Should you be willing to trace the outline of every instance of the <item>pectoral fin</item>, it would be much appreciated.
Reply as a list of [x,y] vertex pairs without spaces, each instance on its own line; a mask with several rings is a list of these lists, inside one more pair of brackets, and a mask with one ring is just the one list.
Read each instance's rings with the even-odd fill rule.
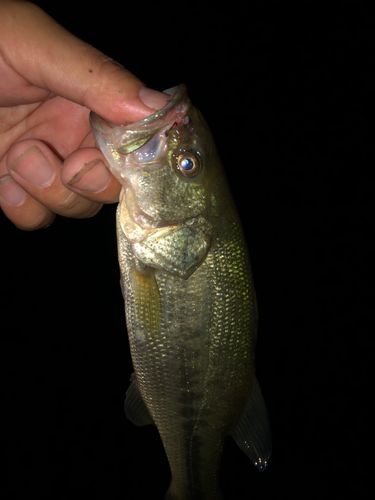
[[158,286],[154,274],[154,270],[149,267],[145,266],[141,271],[133,267],[131,276],[134,295],[135,310],[137,318],[139,331],[135,332],[137,337],[144,340],[150,337],[155,337],[159,334],[161,319],[161,301]]
[[269,421],[267,411],[258,381],[255,376],[253,387],[247,401],[246,405],[240,418],[236,425],[229,433],[235,440],[238,445],[249,458],[259,471],[263,471],[267,466],[271,457],[272,447]]
[[126,397],[124,405],[124,410],[127,417],[134,425],[139,426],[149,425],[154,424],[152,417],[151,417],[137,388],[135,379],[132,373],[131,379],[131,383],[126,393]]

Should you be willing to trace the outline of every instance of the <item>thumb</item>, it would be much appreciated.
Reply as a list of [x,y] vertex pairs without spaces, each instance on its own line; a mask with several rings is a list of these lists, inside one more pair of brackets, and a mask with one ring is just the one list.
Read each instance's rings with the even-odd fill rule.
[[2,35],[2,49],[9,64],[31,84],[87,107],[111,122],[120,123],[127,121],[138,121],[164,106],[168,98],[165,94],[149,89],[136,77],[116,62],[69,32],[38,7],[28,2],[19,1],[15,2],[5,1],[1,6],[2,25],[6,28]]

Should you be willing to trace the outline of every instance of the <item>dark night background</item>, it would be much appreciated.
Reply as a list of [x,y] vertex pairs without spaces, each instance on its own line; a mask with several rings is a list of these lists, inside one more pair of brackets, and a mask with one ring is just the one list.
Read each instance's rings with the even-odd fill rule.
[[[214,134],[244,226],[258,294],[260,322],[256,359],[258,376],[271,418],[274,452],[268,470],[260,475],[229,439],[223,456],[222,489],[226,500],[316,500],[341,497],[344,493],[356,499],[363,495],[370,465],[365,456],[371,450],[369,416],[374,407],[372,394],[365,386],[369,373],[369,352],[373,347],[373,307],[368,280],[374,209],[372,201],[374,159],[373,124],[375,21],[362,1],[292,2],[267,1],[214,3],[169,3],[117,2],[108,0],[84,13],[77,2],[66,0],[52,6],[50,2],[36,2],[69,30],[123,64],[151,87],[161,90],[183,82],[189,86],[191,100],[201,109]],[[169,468],[155,427],[137,428],[124,418],[123,402],[131,370],[116,254],[115,205],[111,205],[89,220],[57,219],[49,229],[33,232],[18,231],[1,213],[0,329],[1,401],[1,452],[5,461],[0,473],[1,498],[15,500],[33,497],[41,500],[106,499],[162,499],[169,484]]]

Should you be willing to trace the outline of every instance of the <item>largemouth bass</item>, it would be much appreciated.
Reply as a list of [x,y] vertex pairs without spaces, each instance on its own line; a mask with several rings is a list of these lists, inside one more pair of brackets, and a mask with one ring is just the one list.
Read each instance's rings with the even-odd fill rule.
[[251,270],[242,229],[210,131],[200,112],[191,104],[184,85],[167,91],[172,97],[164,108],[139,122],[115,126],[91,112],[91,123],[98,145],[105,156],[112,172],[123,186],[117,211],[117,227],[118,249],[128,333],[134,370],[134,375],[125,399],[125,413],[135,425],[156,424],[171,467],[172,477],[166,500],[217,500],[222,498],[218,481],[220,461],[225,437],[230,434],[259,470],[266,468],[272,451],[267,412],[255,374],[254,359],[257,325],[257,306]]

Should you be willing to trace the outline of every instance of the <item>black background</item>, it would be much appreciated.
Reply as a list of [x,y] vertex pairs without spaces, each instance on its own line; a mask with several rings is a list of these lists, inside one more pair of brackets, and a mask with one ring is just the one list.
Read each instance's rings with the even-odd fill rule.
[[[256,359],[258,376],[270,415],[274,448],[272,462],[265,473],[259,474],[229,439],[223,456],[222,487],[225,499],[308,499],[339,498],[344,493],[360,498],[370,466],[366,453],[372,449],[369,424],[374,392],[364,388],[369,375],[369,355],[374,346],[369,276],[373,218],[373,119],[375,22],[363,2],[283,2],[273,1],[243,2],[155,3],[106,1],[94,5],[66,0],[56,5],[41,1],[37,3],[72,32],[123,64],[151,87],[161,90],[185,82],[193,102],[200,108],[213,131],[244,226],[252,262],[260,310],[260,324]],[[1,449],[6,462],[0,473],[4,499],[130,499],[162,499],[169,483],[169,468],[155,428],[135,428],[123,415],[123,400],[132,368],[127,342],[116,252],[115,205],[111,205],[89,220],[71,220],[60,217],[47,229],[30,233],[18,230],[1,214],[0,324],[1,388]]]

